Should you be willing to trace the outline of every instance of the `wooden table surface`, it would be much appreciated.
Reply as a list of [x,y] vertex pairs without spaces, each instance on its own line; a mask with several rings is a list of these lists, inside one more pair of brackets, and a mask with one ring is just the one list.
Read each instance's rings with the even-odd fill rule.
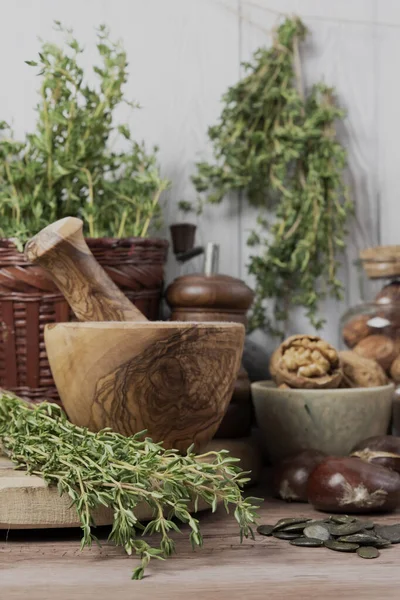
[[[201,599],[230,600],[278,599],[287,600],[336,599],[400,599],[400,544],[381,551],[381,556],[374,560],[363,560],[356,555],[338,553],[319,548],[312,549],[292,547],[287,541],[256,535],[256,541],[249,540],[239,543],[237,526],[233,519],[220,508],[215,514],[201,513],[200,520],[205,546],[193,553],[186,536],[177,536],[177,554],[165,562],[154,561],[148,569],[146,578],[139,582],[131,581],[130,576],[135,560],[124,555],[123,551],[105,542],[102,548],[85,549],[81,554],[79,547],[80,530],[56,530],[36,533],[23,531],[0,532],[0,600],[85,600],[91,598],[98,600],[132,599],[137,600]],[[267,500],[260,509],[260,523],[272,523],[285,516],[321,516],[305,504],[289,504]],[[387,523],[400,522],[400,513],[373,519]],[[255,488],[250,493],[263,496],[263,488]]]

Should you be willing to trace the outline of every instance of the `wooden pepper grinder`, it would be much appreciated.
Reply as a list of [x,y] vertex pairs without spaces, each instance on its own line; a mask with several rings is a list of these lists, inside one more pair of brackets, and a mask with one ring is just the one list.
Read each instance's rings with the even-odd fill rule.
[[[181,276],[175,279],[166,290],[166,300],[172,312],[170,320],[203,322],[212,321],[224,321],[237,322],[246,325],[247,321],[246,314],[252,303],[255,294],[244,282],[239,279],[218,273],[219,247],[216,243],[209,243],[205,250],[204,273]],[[247,373],[242,364],[230,404],[223,420],[214,438],[238,438],[250,436],[253,419],[253,413],[250,382]]]

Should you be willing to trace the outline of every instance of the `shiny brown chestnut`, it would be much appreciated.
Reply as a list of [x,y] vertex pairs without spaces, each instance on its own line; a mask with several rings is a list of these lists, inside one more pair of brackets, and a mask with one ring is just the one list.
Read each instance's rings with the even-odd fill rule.
[[274,468],[272,474],[272,492],[274,496],[287,501],[307,502],[307,484],[309,476],[315,467],[328,456],[319,450],[308,449],[297,454],[286,458],[279,462]]
[[389,435],[385,435],[381,436],[373,436],[357,444],[351,451],[351,456],[359,458],[367,462],[380,465],[398,472],[400,474],[400,437]]
[[342,458],[328,457],[314,469],[309,478],[307,488],[308,501],[318,510],[329,512],[345,513],[349,514],[354,513],[386,512],[396,509],[400,504],[400,475],[384,467],[363,461],[355,457],[346,457]]

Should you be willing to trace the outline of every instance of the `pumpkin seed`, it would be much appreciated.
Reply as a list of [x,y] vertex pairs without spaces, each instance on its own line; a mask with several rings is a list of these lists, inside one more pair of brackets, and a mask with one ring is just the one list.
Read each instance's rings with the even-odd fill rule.
[[303,533],[308,538],[314,539],[318,539],[322,541],[328,540],[330,538],[330,534],[328,529],[328,525],[325,526],[321,525],[310,525],[305,527]]
[[308,524],[308,522],[306,521],[304,521],[300,523],[291,524],[287,526],[282,530],[280,531],[291,532],[300,532],[302,533],[304,529]]
[[387,540],[385,540],[376,536],[371,533],[367,532],[368,533],[359,533],[351,535],[343,536],[339,537],[338,541],[344,542],[355,543],[366,546],[374,546],[374,547],[378,544],[382,543],[387,544]]
[[362,558],[367,559],[371,559],[379,557],[380,555],[379,551],[374,547],[370,546],[365,546],[357,549],[357,554]]
[[348,515],[331,515],[329,518],[331,521],[337,524],[342,524],[351,523],[357,520],[356,518]]
[[364,530],[364,525],[360,522],[353,522],[355,523],[335,524],[331,524],[329,527],[329,531],[331,535],[338,536],[350,535],[358,533]]
[[276,531],[272,533],[273,537],[280,539],[287,540],[291,540],[295,539],[300,536],[298,532],[296,532]]
[[376,542],[373,544],[372,545],[376,548],[382,549],[383,548],[387,548],[391,546],[392,545],[390,541],[382,538],[378,537]]
[[325,547],[326,547],[331,550],[342,552],[354,552],[359,548],[359,544],[341,542],[337,540],[326,540],[324,543]]
[[377,558],[380,554],[378,549],[390,547],[392,543],[400,543],[400,523],[391,525],[379,525],[370,520],[364,520],[348,515],[332,515],[324,519],[314,519],[302,517],[285,518],[278,520],[275,525],[267,524],[261,525],[256,529],[260,535],[269,536],[288,541],[295,546],[310,547],[325,547],[331,550],[341,552],[356,552],[362,558],[368,559]]
[[271,536],[272,534],[273,529],[273,525],[266,524],[258,526],[257,528],[257,532],[262,535],[265,536]]
[[375,523],[371,521],[367,521],[368,520],[364,521],[357,521],[362,524],[363,528],[367,530],[371,530],[374,529],[375,525]]
[[320,539],[316,538],[304,537],[300,537],[290,541],[290,544],[297,546],[308,547],[319,547],[323,546],[324,542]]
[[303,518],[305,517],[302,517],[298,518],[287,518],[281,519],[275,524],[273,529],[274,531],[278,531],[284,529],[285,529],[285,527],[293,524],[297,524],[310,521],[312,519]]
[[400,543],[400,525],[376,525],[375,530],[376,534],[382,538],[389,541],[393,544],[397,544]]

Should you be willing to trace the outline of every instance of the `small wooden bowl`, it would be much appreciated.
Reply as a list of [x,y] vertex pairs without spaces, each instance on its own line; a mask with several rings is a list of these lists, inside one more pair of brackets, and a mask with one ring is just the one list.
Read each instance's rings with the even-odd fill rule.
[[131,435],[143,430],[157,442],[164,442],[165,447],[185,451],[193,442],[197,451],[209,442],[218,428],[230,401],[241,361],[245,332],[244,325],[233,323],[126,322],[102,322],[60,323],[47,325],[45,329],[45,343],[54,380],[69,418],[73,423],[97,431],[107,426],[124,435]]
[[355,444],[369,437],[387,434],[391,417],[394,388],[393,384],[377,387],[366,388],[309,390],[301,389],[278,389],[272,381],[260,381],[252,384],[252,395],[258,425],[262,432],[262,438],[268,458],[273,463],[306,449],[319,450],[331,455],[348,455]]

